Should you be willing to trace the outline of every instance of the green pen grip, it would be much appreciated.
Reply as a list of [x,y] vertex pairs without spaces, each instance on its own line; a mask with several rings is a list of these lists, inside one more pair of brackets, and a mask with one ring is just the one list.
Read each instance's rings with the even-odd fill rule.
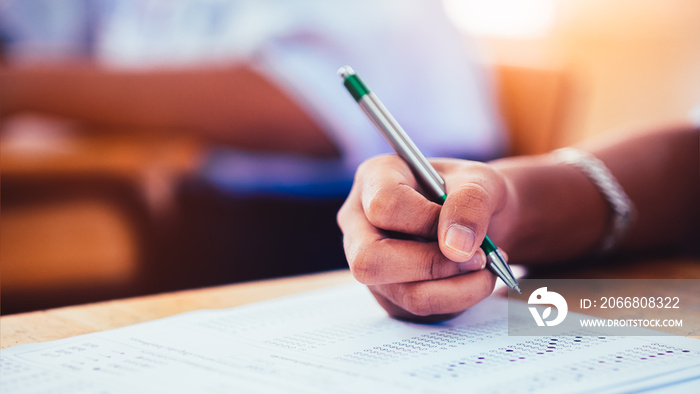
[[369,94],[370,91],[360,78],[355,74],[353,74],[346,77],[344,81],[344,85],[349,92],[356,101],[356,102],[360,102],[361,98],[365,95]]

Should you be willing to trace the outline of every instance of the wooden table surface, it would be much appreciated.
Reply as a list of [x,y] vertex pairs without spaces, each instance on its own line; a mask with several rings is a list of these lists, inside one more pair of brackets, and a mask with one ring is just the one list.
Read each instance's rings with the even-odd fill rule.
[[[227,308],[285,296],[306,291],[352,283],[354,279],[348,269],[329,272],[190,290],[46,310],[0,317],[0,348],[6,348],[22,344],[47,341],[109,329],[116,328],[199,309]],[[550,277],[569,278],[601,278],[668,279],[681,278],[700,279],[700,259],[696,258],[670,259],[649,259],[641,261],[631,261],[626,264],[602,267],[583,267],[560,272],[555,270]],[[700,291],[685,295],[683,300],[700,306]]]
[[22,344],[47,341],[120,327],[194,310],[203,309],[228,308],[316,289],[351,283],[355,281],[348,269],[323,273],[197,289],[88,304],[4,316],[0,318],[0,348],[6,348]]

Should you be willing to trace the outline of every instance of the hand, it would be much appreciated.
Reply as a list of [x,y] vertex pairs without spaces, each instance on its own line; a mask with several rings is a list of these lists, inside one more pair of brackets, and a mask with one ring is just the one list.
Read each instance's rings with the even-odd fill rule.
[[508,217],[513,214],[516,206],[514,193],[503,175],[492,167],[485,164],[460,160],[430,160],[446,181],[448,196],[443,206],[430,201],[423,196],[408,166],[399,157],[386,155],[368,160],[358,168],[352,190],[338,214],[338,223],[344,234],[344,247],[351,271],[357,280],[367,285],[379,303],[393,316],[400,319],[429,322],[444,320],[456,316],[490,294],[494,289],[495,276],[485,269],[486,257],[480,247],[487,230],[497,244],[508,236]]

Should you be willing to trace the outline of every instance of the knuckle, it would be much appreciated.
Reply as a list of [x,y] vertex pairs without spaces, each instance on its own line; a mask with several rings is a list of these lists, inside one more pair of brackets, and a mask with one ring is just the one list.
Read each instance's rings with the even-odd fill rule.
[[368,160],[360,163],[357,167],[354,176],[353,184],[357,184],[366,176],[364,175],[370,173],[371,170],[368,168],[371,166],[370,161],[371,159]]
[[347,223],[348,219],[348,202],[346,201],[341,207],[338,211],[336,215],[336,222],[340,228],[343,233],[345,233],[344,226]]
[[464,293],[464,297],[460,302],[464,308],[469,308],[473,306],[483,299],[490,295],[493,291],[495,284],[495,276],[485,271],[473,276],[473,280],[469,289],[469,291]]
[[407,216],[408,225],[418,234],[423,236],[426,238],[431,238],[435,239],[437,231],[441,209],[440,205],[427,201],[424,203],[414,205],[411,210],[411,214]]
[[404,294],[402,302],[402,307],[411,314],[418,316],[427,316],[435,314],[435,309],[433,304],[429,295],[422,291],[421,291],[419,286],[414,286]]
[[385,187],[380,187],[371,198],[365,208],[365,213],[368,219],[374,226],[385,229],[390,227],[394,221],[399,206],[397,202],[397,197],[396,193],[392,192]]
[[492,197],[490,192],[482,185],[475,183],[469,183],[464,185],[455,193],[454,200],[456,204],[450,204],[452,215],[462,216],[466,213],[477,221],[489,216],[491,211],[491,207]]
[[427,272],[426,279],[433,280],[442,278],[446,276],[449,272],[445,272],[447,267],[444,260],[443,256],[437,247],[435,249],[431,248],[427,250],[423,259],[427,264],[426,270]]
[[495,287],[496,278],[494,275],[490,274],[487,274],[483,275],[483,280],[480,288],[483,292],[481,297],[479,298],[484,298],[491,294],[493,291]]
[[358,167],[356,173],[359,177],[367,173],[371,174],[375,172],[375,167],[382,167],[394,161],[392,155],[379,155],[370,158],[362,162]]
[[472,296],[468,303],[471,305],[476,304],[480,300],[486,297],[492,293],[495,286],[495,276],[487,272],[483,272],[482,274],[477,276],[477,282],[473,287],[473,291]]
[[425,200],[416,198],[417,192],[409,186],[401,184],[402,185],[391,185],[378,188],[374,194],[368,201],[365,207],[365,214],[370,223],[378,228],[415,234],[422,234],[429,235],[437,232],[437,225],[440,209],[438,205]]
[[364,284],[372,284],[376,281],[377,271],[377,261],[376,254],[368,247],[364,247],[358,249],[349,259],[349,266],[352,274],[357,281]]
[[464,198],[464,199],[469,206],[486,206],[490,202],[491,196],[484,186],[477,183],[469,183],[464,185],[460,191]]

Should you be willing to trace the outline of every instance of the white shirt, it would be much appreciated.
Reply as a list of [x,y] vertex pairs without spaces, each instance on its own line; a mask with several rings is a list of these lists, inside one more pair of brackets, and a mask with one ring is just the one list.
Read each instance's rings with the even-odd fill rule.
[[479,63],[476,52],[451,24],[444,13],[441,2],[430,0],[357,0],[350,2],[311,0],[94,0],[17,0],[0,11],[0,28],[7,33],[9,53],[17,58],[75,55],[87,51],[105,67],[145,69],[211,63],[247,62],[296,100],[329,135],[341,152],[340,160],[323,160],[279,153],[261,154],[222,148],[211,157],[203,170],[204,175],[223,188],[236,192],[299,194],[312,196],[341,195],[347,192],[356,166],[365,159],[391,150],[342,85],[335,71],[343,65],[351,65],[380,98],[426,155],[484,159],[496,157],[505,150],[505,138],[498,117],[488,75]]

